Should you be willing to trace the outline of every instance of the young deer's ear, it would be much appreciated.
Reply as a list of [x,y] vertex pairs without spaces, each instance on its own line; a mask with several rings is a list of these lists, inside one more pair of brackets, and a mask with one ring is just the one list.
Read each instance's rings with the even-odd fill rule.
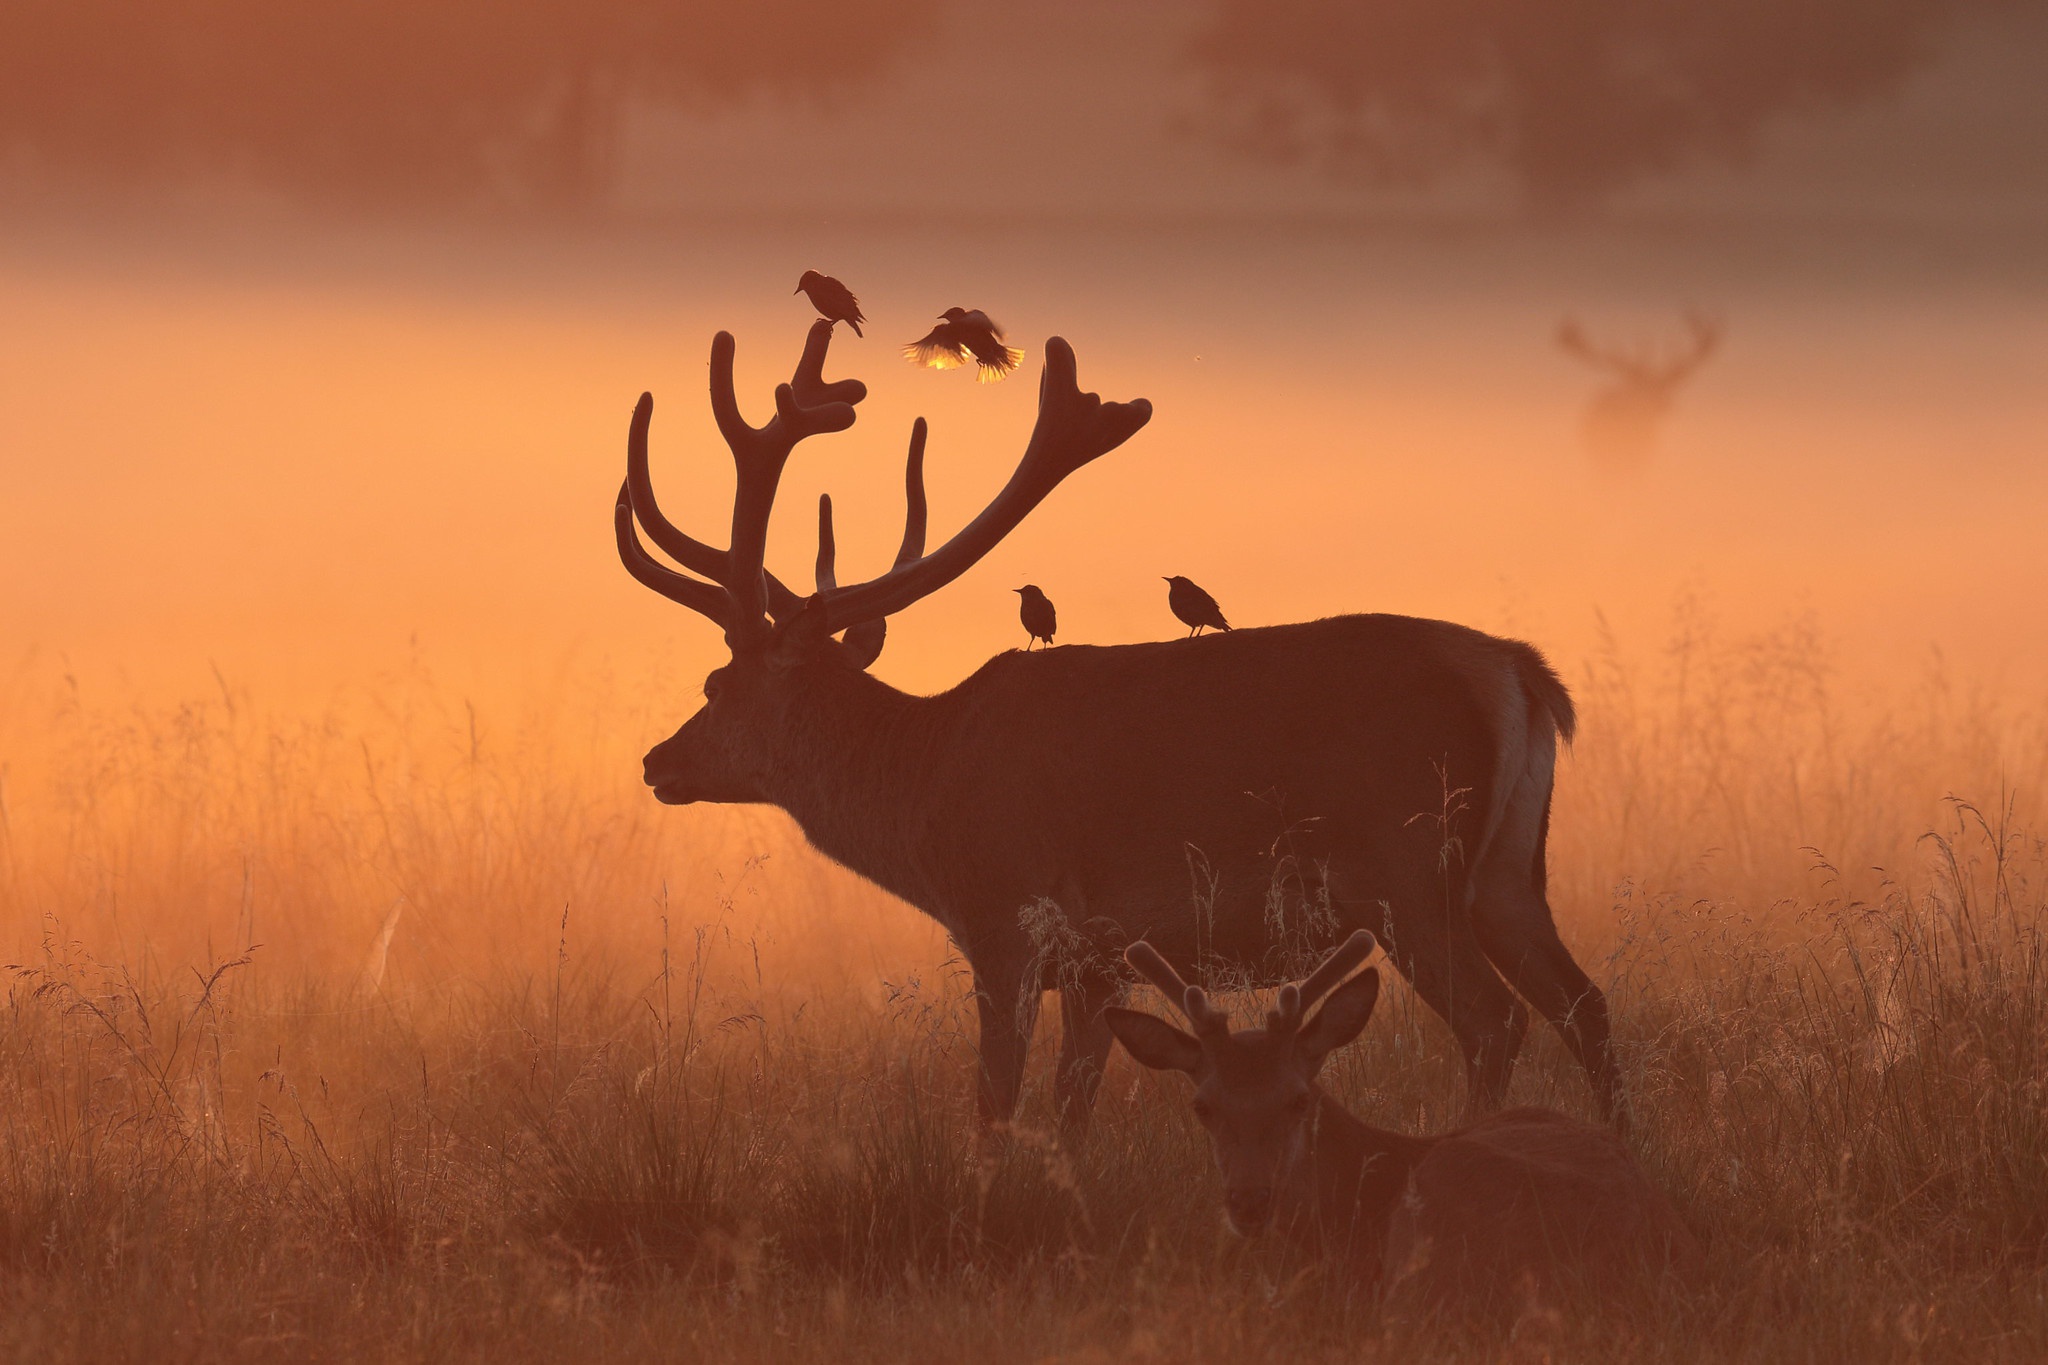
[[1353,978],[1332,992],[1320,1010],[1302,1028],[1298,1036],[1297,1047],[1317,1065],[1332,1051],[1355,1040],[1368,1022],[1375,1007],[1380,987],[1380,980],[1376,969],[1370,969]]
[[1102,1016],[1114,1035],[1137,1062],[1153,1070],[1177,1070],[1191,1073],[1199,1066],[1202,1056],[1202,1045],[1193,1037],[1167,1022],[1147,1013],[1114,1006],[1103,1009]]

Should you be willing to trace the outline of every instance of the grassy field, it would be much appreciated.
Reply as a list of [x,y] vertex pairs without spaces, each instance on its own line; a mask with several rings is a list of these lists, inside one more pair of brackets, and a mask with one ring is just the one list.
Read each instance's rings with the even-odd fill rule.
[[[321,710],[271,713],[234,689],[171,710],[97,701],[71,681],[18,679],[8,701],[0,851],[0,958],[10,962],[0,1034],[0,1354],[16,1360],[1162,1360],[1218,1359],[1815,1360],[2031,1359],[2048,1355],[2048,847],[2030,831],[2048,760],[2039,714],[2005,709],[1933,674],[1844,697],[1809,630],[1727,642],[1686,614],[1670,650],[1629,664],[1618,649],[1569,669],[1587,725],[1561,775],[1553,879],[1564,934],[1612,996],[1639,1117],[1631,1142],[1710,1246],[1710,1277],[1695,1297],[1624,1315],[1532,1301],[1510,1324],[1393,1325],[1308,1267],[1222,1232],[1210,1162],[1177,1083],[1114,1060],[1092,1144],[1076,1159],[1054,1149],[1041,1067],[1016,1136],[992,1166],[975,1157],[963,972],[929,924],[806,854],[772,815],[662,810],[636,788],[638,747],[675,717],[598,678],[565,705],[481,716],[419,675]],[[1463,1087],[1442,1024],[1396,989],[1362,1042],[1332,1061],[1330,1085],[1363,1115],[1416,1132],[1455,1123]],[[1526,1052],[1514,1098],[1587,1112],[1584,1083],[1547,1033]]]

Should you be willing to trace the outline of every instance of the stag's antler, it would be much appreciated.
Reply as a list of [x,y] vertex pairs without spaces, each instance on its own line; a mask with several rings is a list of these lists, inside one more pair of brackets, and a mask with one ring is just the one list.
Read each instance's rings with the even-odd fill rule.
[[1127,963],[1161,992],[1189,1021],[1198,1035],[1229,1033],[1227,1014],[1209,1003],[1206,993],[1199,987],[1187,984],[1173,967],[1151,944],[1141,940],[1128,946],[1124,955]]
[[[881,577],[859,584],[820,591],[819,598],[829,629],[836,631],[892,615],[953,581],[987,554],[1069,474],[1126,441],[1150,420],[1152,410],[1148,400],[1105,404],[1098,395],[1077,389],[1075,356],[1065,339],[1053,336],[1046,344],[1038,417],[1024,455],[1008,483],[976,518],[931,554],[903,559]],[[921,442],[913,441],[913,462],[921,455]]]
[[1559,326],[1556,338],[1559,347],[1569,354],[1619,376],[1625,383],[1649,386],[1675,386],[1710,357],[1719,344],[1723,326],[1718,320],[1695,309],[1683,315],[1688,335],[1685,345],[1668,355],[1653,345],[1641,342],[1628,351],[1594,341],[1576,319],[1568,318]]
[[[793,381],[776,389],[776,416],[759,429],[741,420],[732,388],[733,339],[722,331],[713,342],[710,392],[717,424],[734,457],[737,474],[730,550],[722,552],[683,533],[662,515],[654,500],[647,467],[647,433],[653,401],[643,394],[629,435],[628,472],[614,516],[621,558],[640,582],[722,624],[734,644],[766,631],[765,613],[782,622],[804,607],[822,614],[828,632],[845,631],[844,642],[862,667],[874,660],[883,644],[886,617],[950,582],[983,557],[1069,473],[1128,440],[1152,415],[1149,402],[1106,403],[1076,387],[1074,354],[1062,338],[1048,340],[1038,419],[1022,460],[1009,482],[983,512],[933,554],[923,554],[928,520],[922,470],[928,429],[922,417],[914,424],[906,466],[905,533],[893,568],[872,581],[841,588],[836,581],[836,543],[829,497],[820,497],[816,595],[807,603],[763,568],[767,526],[783,466],[796,443],[807,436],[849,428],[866,388],[855,379],[826,383],[820,374],[833,327],[824,321],[813,325]],[[704,582],[656,562],[639,543],[635,520],[658,545]]]
[[[848,429],[855,421],[854,405],[867,396],[860,380],[824,381],[822,370],[833,327],[822,320],[812,326],[792,381],[775,389],[776,415],[760,428],[749,426],[740,415],[733,384],[734,339],[724,331],[714,337],[710,365],[710,394],[715,420],[735,460],[736,482],[730,550],[720,551],[682,532],[662,514],[654,498],[647,464],[647,433],[652,411],[652,395],[642,394],[629,434],[628,472],[614,516],[620,552],[627,569],[642,583],[720,623],[734,642],[766,631],[768,613],[781,620],[799,611],[804,599],[766,572],[763,564],[768,520],[783,467],[795,445],[805,437]],[[688,569],[711,581],[705,583],[660,565],[641,546],[634,528],[635,518],[657,545]]]
[[[914,422],[906,464],[906,515],[904,536],[894,563],[899,567],[917,560],[922,555],[927,527],[927,505],[923,476],[924,457],[928,431],[926,420],[920,416]],[[815,580],[820,595],[836,588],[836,547],[829,494],[820,494],[818,549]],[[864,669],[877,659],[886,639],[886,618],[878,618],[848,627],[843,639],[856,665]]]
[[1268,1015],[1268,1030],[1291,1032],[1299,1028],[1305,1012],[1338,985],[1373,952],[1377,942],[1369,931],[1360,929],[1331,951],[1309,976],[1297,985],[1292,983],[1281,987],[1275,1007]]

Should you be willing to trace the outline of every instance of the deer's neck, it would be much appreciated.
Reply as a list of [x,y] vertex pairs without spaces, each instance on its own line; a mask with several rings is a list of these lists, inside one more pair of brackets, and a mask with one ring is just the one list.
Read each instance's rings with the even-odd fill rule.
[[1317,1093],[1317,1108],[1303,1165],[1290,1193],[1299,1206],[1298,1225],[1310,1233],[1322,1252],[1353,1261],[1367,1275],[1377,1276],[1392,1210],[1406,1190],[1409,1174],[1433,1144],[1433,1139],[1412,1137],[1367,1125],[1326,1094]]
[[945,752],[945,715],[939,699],[911,696],[863,674],[839,675],[813,690],[801,713],[794,717],[773,778],[773,800],[796,820],[811,843],[825,854],[905,900],[936,914],[934,893],[915,844],[929,824],[926,809],[933,759]]

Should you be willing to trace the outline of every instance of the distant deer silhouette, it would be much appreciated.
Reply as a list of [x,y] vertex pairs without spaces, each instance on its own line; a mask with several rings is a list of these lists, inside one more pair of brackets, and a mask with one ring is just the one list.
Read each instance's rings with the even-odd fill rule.
[[1669,350],[1641,342],[1625,350],[1594,342],[1574,318],[1560,324],[1556,341],[1563,351],[1612,376],[1611,382],[1595,393],[1584,410],[1581,429],[1585,447],[1598,463],[1616,473],[1634,472],[1654,454],[1658,439],[1680,387],[1716,352],[1722,336],[1721,322],[1696,312],[1686,314],[1687,339]]
[[1190,1020],[1192,1035],[1148,1013],[1110,1006],[1104,1020],[1134,1059],[1149,1069],[1185,1071],[1195,1083],[1194,1110],[1207,1130],[1223,1181],[1229,1223],[1243,1236],[1274,1227],[1392,1296],[1424,1308],[1505,1306],[1564,1287],[1609,1292],[1671,1272],[1688,1279],[1698,1273],[1700,1247],[1663,1194],[1649,1181],[1614,1133],[1541,1108],[1502,1111],[1458,1131],[1418,1138],[1365,1125],[1318,1086],[1324,1059],[1359,1036],[1372,1014],[1381,984],[1375,970],[1344,980],[1374,949],[1372,935],[1358,930],[1300,983],[1284,986],[1263,1028],[1232,1032],[1228,1018],[1145,942],[1131,945],[1126,960]]
[[[1148,402],[1108,403],[1078,389],[1073,351],[1057,336],[1047,343],[1036,423],[1017,469],[992,502],[948,542],[925,554],[924,419],[914,423],[907,460],[905,533],[893,568],[866,583],[837,583],[830,498],[821,499],[815,593],[806,599],[762,567],[770,512],[784,463],[800,439],[851,427],[865,385],[821,378],[832,326],[819,321],[764,427],[748,426],[733,395],[733,337],[717,334],[709,366],[712,412],[738,469],[728,551],[686,536],[658,509],[647,470],[651,394],[635,408],[614,525],[621,559],[638,581],[723,626],[731,660],[706,678],[704,708],[645,757],[645,779],[662,802],[772,803],[791,814],[816,848],[931,915],[949,931],[973,972],[980,1027],[979,1115],[993,1125],[1013,1114],[1041,991],[1059,989],[1065,1029],[1054,1091],[1069,1134],[1080,1136],[1112,1040],[1099,1014],[1121,989],[1117,952],[1141,936],[1187,968],[1228,963],[1254,979],[1279,979],[1274,889],[1292,894],[1301,941],[1321,949],[1342,929],[1381,928],[1397,965],[1460,1038],[1474,1100],[1497,1106],[1528,1023],[1516,990],[1559,1028],[1611,1113],[1619,1100],[1604,1000],[1558,938],[1545,897],[1545,845],[1557,736],[1573,732],[1568,692],[1534,648],[1446,623],[1393,616],[1352,616],[1156,643],[1003,653],[946,693],[908,696],[867,674],[885,642],[885,618],[948,584],[981,559],[1068,475],[1131,438],[1152,416]],[[1444,827],[1447,782],[1470,814],[1455,831]],[[686,571],[659,564],[642,545],[635,524]],[[1069,930],[1046,952],[1046,904]]]

